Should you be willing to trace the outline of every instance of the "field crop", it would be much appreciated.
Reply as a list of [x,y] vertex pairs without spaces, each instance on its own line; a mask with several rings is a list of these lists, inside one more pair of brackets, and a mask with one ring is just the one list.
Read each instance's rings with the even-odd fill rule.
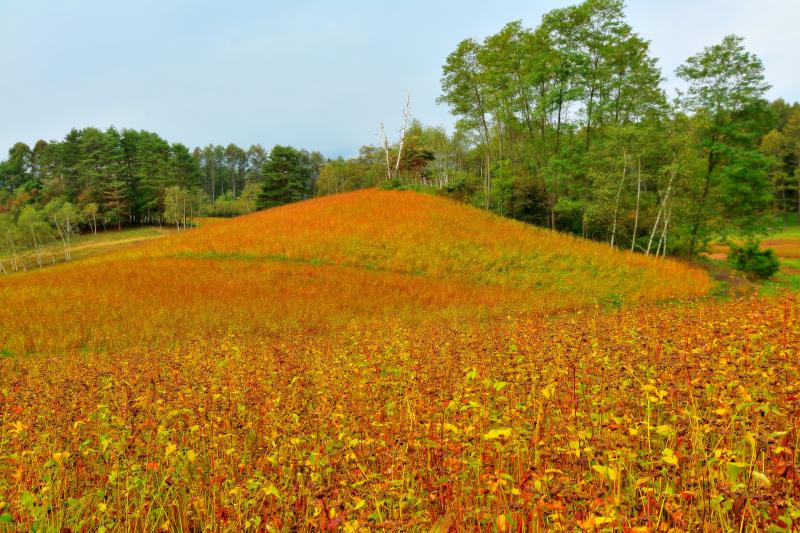
[[705,273],[674,261],[646,258],[517,224],[432,197],[404,193],[368,191],[307,202],[215,224],[125,250],[0,280],[0,530],[274,531],[316,530],[663,531],[791,531],[800,521],[797,460],[800,382],[800,302],[795,295],[720,303],[704,297],[711,285]]
[[482,529],[655,531],[665,529],[763,530],[769,524],[789,530],[798,513],[796,451],[799,437],[798,304],[797,299],[582,313],[551,321],[512,318],[417,328],[392,327],[392,320],[367,328],[352,325],[324,338],[290,337],[241,350],[235,335],[158,350],[2,359],[2,427],[0,477],[4,520],[21,528],[42,527],[204,530],[361,529]]

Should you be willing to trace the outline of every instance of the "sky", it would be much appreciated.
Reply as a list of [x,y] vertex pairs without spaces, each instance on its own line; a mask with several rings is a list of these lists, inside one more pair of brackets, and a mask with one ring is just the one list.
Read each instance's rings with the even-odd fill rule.
[[[390,141],[398,136],[406,91],[411,94],[411,114],[426,124],[451,128],[454,121],[445,105],[439,105],[441,66],[460,41],[469,37],[481,39],[520,18],[525,26],[535,27],[545,12],[576,1],[550,0],[326,0],[261,1],[143,0],[0,0],[0,155],[19,140],[32,145],[39,139],[61,139],[72,127],[128,128],[152,130],[171,142],[182,142],[190,147],[233,142],[244,148],[257,142],[268,148],[279,143],[321,152],[328,157],[355,155],[361,145],[378,143],[380,123],[385,122]],[[626,10],[629,23],[639,35],[651,42],[652,54],[659,59],[669,92],[675,88],[674,69],[687,58],[732,32],[745,37],[745,46],[763,60],[771,97],[800,101],[800,30],[800,0],[628,0]]]

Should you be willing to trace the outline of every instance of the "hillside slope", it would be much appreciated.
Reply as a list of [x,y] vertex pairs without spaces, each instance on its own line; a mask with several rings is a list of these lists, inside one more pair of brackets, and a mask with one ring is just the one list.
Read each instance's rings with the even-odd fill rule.
[[703,272],[671,260],[656,260],[637,254],[615,251],[602,244],[535,227],[493,215],[488,212],[438,197],[411,192],[366,190],[307,201],[238,218],[158,244],[163,253],[191,254],[221,257],[265,258],[396,272],[446,280],[529,289],[553,289],[600,300],[642,298],[653,300],[702,294],[707,287],[707,278]]
[[597,305],[603,306],[687,298],[702,295],[711,283],[703,272],[677,262],[611,250],[607,246],[524,225],[440,198],[413,193],[369,190],[312,200],[218,223],[84,261],[0,280],[0,300],[8,303],[0,309],[0,347],[15,353],[60,353],[78,350],[109,350],[187,342],[232,334],[254,339],[292,334],[318,334],[357,321],[393,319],[394,323],[475,319],[512,313],[550,313]]

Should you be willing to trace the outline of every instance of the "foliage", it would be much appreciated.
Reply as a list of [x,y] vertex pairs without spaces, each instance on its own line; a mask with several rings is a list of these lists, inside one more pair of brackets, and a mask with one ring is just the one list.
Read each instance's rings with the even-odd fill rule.
[[[126,129],[119,131],[112,127],[104,131],[93,128],[70,131],[62,141],[38,141],[33,149],[23,143],[14,144],[5,161],[0,162],[0,212],[10,212],[16,219],[27,204],[40,209],[53,201],[74,205],[80,214],[79,228],[95,233],[101,228],[148,224],[153,225],[176,224],[176,197],[181,196],[181,222],[203,212],[219,216],[233,216],[255,211],[253,189],[262,187],[265,169],[272,161],[261,145],[253,145],[246,151],[233,144],[224,147],[211,145],[191,151],[180,143],[170,144],[155,133]],[[303,191],[299,199],[313,194],[323,157],[319,153],[302,150],[297,152],[304,165]],[[183,216],[183,196],[187,197],[187,214]],[[291,194],[291,201],[298,199],[298,194]]]
[[756,241],[748,241],[741,245],[731,244],[730,247],[729,259],[734,268],[755,278],[767,280],[777,273],[780,267],[780,262],[772,249],[761,249],[760,244]]
[[264,167],[264,182],[256,203],[259,209],[274,207],[288,203],[300,201],[313,195],[315,175],[314,163],[308,155],[292,147],[276,145],[270,153],[269,159]]
[[[362,153],[374,156],[326,163],[321,172],[325,179],[322,195],[376,185],[431,190],[502,215],[605,242],[613,246],[651,254],[695,255],[713,240],[730,236],[749,238],[764,231],[772,210],[788,211],[789,205],[799,201],[800,107],[779,100],[768,105],[763,98],[767,88],[761,60],[745,48],[741,37],[729,36],[689,58],[676,72],[689,87],[670,103],[661,87],[662,75],[648,45],[625,20],[623,3],[617,0],[588,0],[546,13],[538,27],[527,28],[515,20],[481,41],[470,38],[461,41],[443,62],[439,103],[447,104],[457,120],[453,134],[413,121],[402,141],[403,155],[396,183],[382,184],[386,162],[379,147],[363,147]],[[400,145],[391,146],[389,160],[395,162]]]
[[[689,82],[689,89],[681,99],[685,108],[696,113],[700,150],[705,167],[697,177],[694,193],[697,198],[691,220],[689,255],[693,254],[706,226],[718,225],[717,234],[723,234],[732,228],[734,233],[741,235],[752,235],[759,230],[760,217],[770,205],[772,190],[768,174],[769,168],[768,162],[759,151],[759,138],[767,132],[769,117],[764,94],[769,87],[764,80],[763,67],[760,59],[745,49],[739,36],[728,35],[721,42],[688,59],[677,71],[679,77]],[[723,215],[715,219],[714,214],[719,211]]]

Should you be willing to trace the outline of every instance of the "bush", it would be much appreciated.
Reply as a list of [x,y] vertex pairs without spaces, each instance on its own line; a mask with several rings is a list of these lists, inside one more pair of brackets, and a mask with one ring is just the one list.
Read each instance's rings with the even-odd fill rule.
[[754,241],[750,241],[741,246],[731,244],[729,258],[729,260],[733,267],[747,275],[748,277],[760,279],[769,279],[778,271],[780,264],[778,259],[772,249],[760,249],[759,242]]
[[385,180],[380,184],[380,188],[386,190],[407,190],[409,189],[400,179],[395,177],[390,180]]

